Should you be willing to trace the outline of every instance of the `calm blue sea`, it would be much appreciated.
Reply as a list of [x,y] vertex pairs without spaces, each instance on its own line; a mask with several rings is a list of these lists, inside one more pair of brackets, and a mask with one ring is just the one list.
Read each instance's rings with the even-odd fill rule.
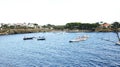
[[[102,40],[100,38],[108,39],[116,42],[118,41],[115,33],[76,33],[55,32],[54,32],[49,32],[45,33],[36,33],[24,34],[8,35],[0,36],[0,67],[120,67],[120,46],[116,45],[114,43]],[[79,42],[69,43],[69,40],[73,39],[79,36],[83,36],[84,35],[89,35],[89,36],[88,40]],[[44,41],[37,41],[37,39],[29,40],[23,40],[23,37],[26,37],[34,36],[36,37],[43,36],[47,39]]]

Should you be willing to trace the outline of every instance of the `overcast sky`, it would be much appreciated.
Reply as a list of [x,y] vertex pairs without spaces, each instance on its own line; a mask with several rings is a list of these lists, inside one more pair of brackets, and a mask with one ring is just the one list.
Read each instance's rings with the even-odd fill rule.
[[65,24],[69,22],[75,22],[90,23],[94,23],[100,21],[104,21],[110,23],[114,22],[115,21],[120,21],[120,0],[0,0],[0,23],[24,23],[22,22],[31,23],[37,23],[41,25],[48,24],[60,25]]

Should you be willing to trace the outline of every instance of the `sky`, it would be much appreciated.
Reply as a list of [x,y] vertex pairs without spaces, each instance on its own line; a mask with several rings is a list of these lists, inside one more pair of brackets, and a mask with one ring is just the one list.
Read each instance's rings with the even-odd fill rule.
[[120,20],[120,0],[0,0],[0,23],[33,23],[37,23],[41,25],[50,24],[59,25],[63,25],[70,22],[76,22],[89,23],[93,23],[103,21],[109,23],[111,23],[117,21],[119,22]]

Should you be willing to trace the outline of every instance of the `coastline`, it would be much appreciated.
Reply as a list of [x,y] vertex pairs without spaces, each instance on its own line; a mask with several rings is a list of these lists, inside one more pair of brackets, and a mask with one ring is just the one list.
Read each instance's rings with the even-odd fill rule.
[[108,29],[104,30],[72,30],[64,29],[66,30],[61,30],[47,29],[41,29],[37,28],[39,29],[8,29],[0,30],[0,35],[5,35],[16,34],[20,34],[31,33],[44,32],[67,32],[71,33],[82,32],[114,32],[111,30],[106,30]]

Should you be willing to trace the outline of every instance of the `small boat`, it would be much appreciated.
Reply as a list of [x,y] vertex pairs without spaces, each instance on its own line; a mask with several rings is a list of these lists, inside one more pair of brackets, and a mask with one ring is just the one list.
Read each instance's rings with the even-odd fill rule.
[[35,37],[24,37],[23,40],[31,40]]
[[36,39],[38,40],[45,40],[45,37],[40,37],[38,38]]
[[77,42],[84,41],[88,39],[88,36],[84,35],[86,36],[79,37],[75,39],[68,41],[71,42]]
[[120,45],[120,38],[118,30],[115,31],[115,32],[117,36],[118,40],[118,42],[116,42],[116,45]]
[[120,45],[120,42],[117,42],[116,45]]

